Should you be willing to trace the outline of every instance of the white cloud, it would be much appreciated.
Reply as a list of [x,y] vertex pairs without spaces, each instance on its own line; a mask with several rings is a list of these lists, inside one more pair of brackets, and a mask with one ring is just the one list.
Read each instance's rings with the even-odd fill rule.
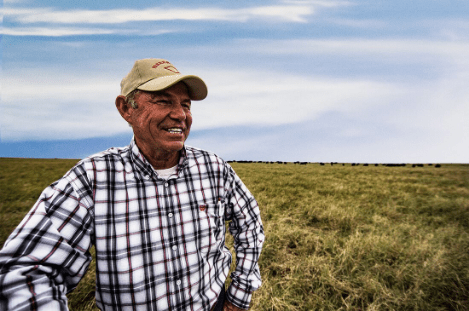
[[[204,101],[194,103],[194,129],[204,129],[234,125],[252,125],[256,126],[289,124],[317,118],[320,114],[331,110],[345,112],[361,111],[369,107],[384,104],[395,94],[401,91],[393,85],[364,80],[327,79],[319,77],[306,77],[284,74],[280,80],[277,73],[267,71],[251,74],[244,71],[213,69],[203,78],[210,87],[209,97]],[[30,72],[2,78],[2,84],[9,86],[3,90],[2,137],[6,140],[18,140],[36,138],[80,138],[108,135],[126,130],[125,124],[117,113],[113,104],[115,97],[119,92],[119,81],[104,76],[84,77],[75,71],[72,76],[44,71],[38,73]]]
[[[229,21],[233,22],[264,21],[288,23],[307,23],[307,18],[315,13],[315,9],[319,7],[334,7],[348,5],[347,1],[285,1],[277,5],[263,6],[255,6],[247,8],[235,8],[229,9],[212,7],[206,8],[158,8],[136,9],[88,10],[62,10],[54,8],[21,8],[5,7],[0,10],[10,21],[10,26],[3,29],[0,34],[15,36],[49,36],[54,37],[76,35],[129,34],[134,33],[148,35],[167,33],[175,31],[161,30],[153,31],[149,29],[135,31],[124,29],[111,29],[72,27],[64,27],[58,28],[54,25],[61,24],[76,25],[99,24],[113,25],[134,22],[163,21],[179,20],[188,21]],[[11,26],[15,23],[23,24],[48,23],[47,27],[21,27]]]
[[[194,103],[194,129],[198,130],[237,125],[268,126],[298,123],[307,121],[314,122],[323,114],[331,111],[346,114],[356,120],[369,120],[371,114],[378,120],[402,131],[431,133],[461,138],[461,129],[469,134],[465,119],[469,112],[469,93],[466,86],[469,80],[467,58],[469,50],[466,43],[418,41],[377,40],[373,43],[370,39],[361,47],[362,40],[333,41],[333,45],[343,47],[338,50],[330,46],[330,41],[307,40],[298,42],[295,48],[288,49],[292,52],[308,44],[312,45],[317,53],[334,52],[338,54],[361,50],[362,57],[367,58],[370,54],[391,53],[399,57],[422,53],[439,57],[441,62],[454,63],[459,66],[449,66],[444,75],[415,81],[389,82],[377,81],[370,77],[338,78],[277,72],[272,69],[261,69],[251,70],[223,68],[192,68],[190,72],[199,72],[209,86],[209,96],[205,101]],[[5,87],[2,96],[3,103],[2,116],[2,137],[7,140],[25,139],[33,137],[52,138],[89,137],[117,133],[128,130],[112,104],[119,91],[119,77],[97,76],[90,80],[89,76],[84,77],[75,71],[72,76],[44,70],[40,72],[16,73],[16,76],[4,75],[2,83]],[[243,49],[254,49],[264,53],[261,47],[269,49],[269,45],[285,46],[285,40],[280,44],[265,39],[260,45],[257,41],[244,41]],[[343,136],[357,137],[369,130],[360,126],[340,129]],[[42,112],[43,107],[47,107],[46,122],[36,119]],[[69,120],[70,127],[64,129],[60,120]],[[238,41],[229,50],[235,50]],[[389,53],[388,48],[395,48]]]
[[63,36],[86,35],[94,35],[113,34],[117,32],[109,29],[85,28],[59,28],[37,27],[29,27],[13,28],[5,27],[0,30],[0,34],[14,36],[36,36],[59,37]]
[[435,29],[436,33],[436,36],[441,37],[445,39],[456,41],[469,40],[469,22],[467,19],[461,20],[463,19],[444,19],[439,21],[431,20],[425,21],[424,24],[427,27],[431,29]]
[[469,123],[467,119],[469,115],[469,89],[466,87],[469,80],[469,72],[463,68],[459,71],[454,71],[449,75],[441,77],[435,81],[417,82],[408,86],[408,90],[404,94],[405,96],[399,97],[393,110],[390,109],[387,122],[403,130],[410,130],[418,129],[424,131],[432,136],[441,136],[450,141],[457,143],[464,143],[460,138],[465,137],[466,143],[469,143]]
[[[194,104],[194,130],[211,123],[219,129],[233,124],[249,126],[249,134],[234,135],[228,139],[212,131],[205,137],[197,136],[191,140],[191,144],[213,150],[230,159],[369,162],[459,162],[466,163],[469,150],[469,90],[466,86],[469,79],[469,74],[463,70],[430,82],[421,80],[410,84],[378,83],[374,81],[295,77],[282,77],[283,83],[272,78],[235,74],[233,79],[225,80],[226,74],[218,77],[218,81],[211,77],[207,79],[212,90],[207,101]],[[292,122],[281,131],[275,128],[287,122]],[[275,132],[264,131],[265,126]]]
[[327,111],[337,111],[346,112],[363,110],[370,106],[385,104],[385,100],[376,100],[380,98],[389,98],[401,92],[397,87],[391,84],[377,82],[369,80],[356,80],[334,79],[321,77],[290,75],[267,71],[254,73],[243,71],[212,71],[203,78],[210,86],[209,97],[199,106],[195,104],[193,114],[199,128],[207,128],[222,127],[228,125],[252,125],[257,126],[286,124],[313,120],[321,114]]
[[12,4],[23,3],[28,2],[28,0],[3,0],[3,3],[6,4]]
[[452,58],[466,59],[469,54],[469,41],[447,41],[425,40],[397,39],[367,39],[354,38],[350,39],[301,39],[281,40],[255,39],[244,39],[240,40],[238,45],[243,47],[244,51],[262,54],[275,54],[279,55],[288,54],[298,54],[309,55],[313,54],[344,55],[349,55],[353,54],[361,57],[372,56],[391,56],[396,55],[400,57],[405,57],[419,55],[425,55],[444,56]]
[[7,87],[2,90],[2,113],[0,119],[2,127],[2,140],[9,141],[24,140],[65,139],[73,139],[104,136],[122,132],[127,130],[127,126],[118,113],[114,105],[114,101],[120,90],[118,80],[97,74],[93,77],[80,75],[76,72],[71,73],[51,72],[46,69],[39,71],[32,69],[27,72],[19,72],[14,75],[10,74],[2,78],[2,85]]
[[306,5],[308,4],[311,5],[326,7],[330,7],[349,6],[353,4],[349,1],[345,1],[321,0],[285,0],[281,2],[284,3],[289,4]]
[[387,26],[388,26],[388,23],[384,21],[376,19],[357,19],[333,18],[329,18],[324,21],[329,22],[338,25],[356,28],[371,29],[382,29]]
[[[303,140],[309,128],[299,129],[299,124],[315,124],[330,112],[347,116],[349,124],[330,124],[337,139],[360,141],[369,139],[377,123],[384,132],[376,134],[380,141],[366,142],[347,153],[338,147],[333,151],[329,145],[315,146],[317,155],[324,154],[323,161],[339,160],[326,157],[342,151],[342,160],[371,162],[373,158],[383,161],[418,161],[423,158],[429,161],[462,161],[469,151],[469,124],[466,120],[469,113],[469,90],[467,86],[469,79],[468,42],[417,40],[348,40],[261,40],[242,40],[218,48],[233,53],[240,51],[262,55],[283,49],[278,55],[304,53],[309,56],[322,53],[339,57],[353,53],[360,59],[376,58],[386,60],[393,56],[395,61],[406,59],[411,64],[424,59],[423,65],[445,68],[433,76],[408,79],[402,73],[391,81],[384,73],[379,81],[365,74],[359,76],[334,78],[305,73],[301,75],[292,71],[288,73],[275,71],[275,66],[257,64],[253,71],[242,68],[231,69],[227,62],[220,67],[201,67],[188,70],[202,76],[209,86],[209,98],[193,105],[193,131],[231,126],[270,127],[293,125],[299,134],[289,133],[283,139]],[[84,75],[77,71],[69,76],[64,73],[53,72],[49,69],[4,75],[2,101],[2,139],[7,140],[83,138],[117,134],[130,130],[112,105],[118,92],[120,76],[114,76],[118,71]],[[260,142],[274,146],[276,137],[253,132],[251,140],[242,140],[243,152],[257,149]],[[213,149],[233,154],[237,142]],[[203,139],[195,137],[194,145],[203,147]],[[208,51],[200,50],[192,50],[196,56]],[[224,139],[213,137],[218,142]],[[253,63],[246,62],[248,68]]]
[[30,36],[53,37],[73,36],[82,35],[98,35],[121,34],[132,34],[136,36],[143,35],[158,35],[171,33],[176,31],[164,29],[159,30],[153,29],[147,29],[143,31],[137,30],[123,29],[119,30],[113,29],[93,28],[59,27],[25,27],[15,28],[5,27],[0,30],[0,34],[14,36]]
[[157,21],[178,20],[199,21],[203,20],[216,21],[223,21],[244,22],[250,20],[256,20],[263,19],[280,21],[285,22],[305,22],[307,16],[314,14],[314,5],[307,4],[303,5],[291,4],[283,4],[285,5],[264,6],[235,9],[211,8],[194,8],[190,9],[178,8],[169,9],[167,8],[149,8],[140,10],[132,9],[92,10],[58,10],[51,8],[38,8],[34,9],[14,8],[4,8],[3,13],[11,19],[23,24],[36,23],[77,24],[113,24],[140,21]]

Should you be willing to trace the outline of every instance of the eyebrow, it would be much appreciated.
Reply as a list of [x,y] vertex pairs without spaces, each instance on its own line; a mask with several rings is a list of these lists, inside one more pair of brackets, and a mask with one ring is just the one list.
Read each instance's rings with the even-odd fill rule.
[[[152,99],[154,99],[155,96],[160,96],[167,97],[171,98],[172,97],[170,93],[168,93],[163,90],[159,91],[142,91],[149,94]],[[184,99],[184,101],[191,101],[189,94],[187,99]]]
[[152,98],[156,96],[163,96],[170,97],[170,94],[164,91],[143,91],[151,96]]

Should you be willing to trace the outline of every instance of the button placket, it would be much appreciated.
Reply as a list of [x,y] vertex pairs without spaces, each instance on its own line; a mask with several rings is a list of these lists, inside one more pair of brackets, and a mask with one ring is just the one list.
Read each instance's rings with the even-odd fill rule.
[[178,246],[179,241],[178,237],[177,228],[182,224],[178,224],[181,215],[177,214],[178,208],[178,202],[175,192],[172,196],[172,192],[177,190],[176,182],[172,180],[163,180],[159,184],[163,191],[162,191],[165,201],[168,228],[168,236],[170,245],[169,248],[170,252],[169,257],[172,257],[172,270],[174,274],[174,281],[173,285],[178,289],[181,301],[183,298],[183,293],[182,289],[183,283],[183,265],[180,252],[183,249]]

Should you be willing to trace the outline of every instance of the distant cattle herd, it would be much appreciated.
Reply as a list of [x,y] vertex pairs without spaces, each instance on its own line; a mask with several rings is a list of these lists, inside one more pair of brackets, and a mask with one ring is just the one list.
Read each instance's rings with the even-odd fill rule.
[[[339,165],[346,166],[344,165],[357,166],[375,166],[398,167],[404,167],[408,165],[414,167],[424,167],[425,164],[393,163],[375,163],[371,164],[365,163],[346,163],[330,162],[326,163],[322,162],[303,162],[297,161],[293,162],[275,161],[259,161],[237,160],[232,160],[228,163],[254,163],[277,164],[294,164],[298,165],[317,164],[321,166],[328,164],[331,166],[335,165]],[[441,164],[434,164],[430,163],[426,166],[433,166],[437,168],[441,167]]]

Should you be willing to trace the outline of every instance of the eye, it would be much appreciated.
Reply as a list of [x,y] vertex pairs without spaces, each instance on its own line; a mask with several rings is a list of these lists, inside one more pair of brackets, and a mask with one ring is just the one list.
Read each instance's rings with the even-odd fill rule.
[[156,101],[156,104],[164,106],[170,106],[172,104],[171,101],[165,100],[160,100]]

